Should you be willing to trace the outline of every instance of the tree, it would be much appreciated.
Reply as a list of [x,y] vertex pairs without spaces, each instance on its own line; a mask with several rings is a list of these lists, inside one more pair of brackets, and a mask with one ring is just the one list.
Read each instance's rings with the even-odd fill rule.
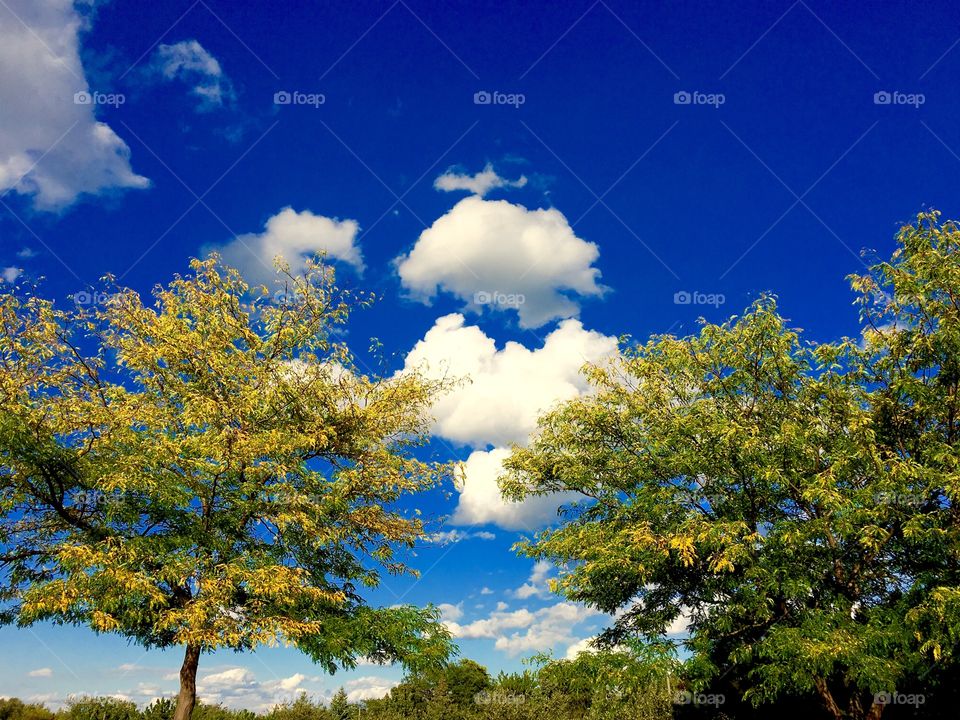
[[584,498],[561,523],[523,546],[524,553],[560,564],[559,592],[619,616],[600,641],[609,646],[630,638],[659,642],[671,622],[688,622],[688,671],[693,688],[706,689],[721,677],[756,704],[792,694],[816,694],[832,717],[879,718],[886,706],[873,693],[915,693],[931,665],[953,662],[960,628],[960,524],[956,504],[960,483],[960,404],[960,230],[929,212],[901,230],[896,255],[853,280],[865,326],[863,337],[820,345],[808,342],[779,315],[774,298],[761,298],[742,316],[719,325],[707,324],[693,337],[658,336],[639,346],[625,344],[615,360],[585,369],[595,393],[571,401],[544,416],[530,448],[515,448],[500,486],[511,499],[562,491],[578,491]]
[[331,713],[336,720],[350,720],[351,711],[349,702],[345,691],[341,686],[331,700],[330,709]]
[[360,593],[379,584],[382,573],[412,572],[396,553],[422,536],[422,522],[397,504],[406,496],[428,488],[449,475],[447,467],[415,459],[411,451],[427,439],[429,404],[445,387],[414,372],[388,378],[363,375],[340,338],[351,309],[370,299],[336,289],[331,269],[312,262],[300,277],[283,270],[286,290],[271,298],[266,288],[252,288],[213,256],[191,263],[192,273],[155,290],[153,305],[145,304],[137,293],[108,285],[107,302],[65,310],[26,291],[0,293],[0,620],[27,625],[41,620],[86,625],[100,632],[117,632],[147,647],[185,646],[175,720],[188,720],[195,703],[197,666],[202,653],[223,647],[242,651],[279,640],[296,646],[331,672],[339,665],[353,667],[358,657],[419,667],[442,662],[452,649],[434,608],[369,608]]

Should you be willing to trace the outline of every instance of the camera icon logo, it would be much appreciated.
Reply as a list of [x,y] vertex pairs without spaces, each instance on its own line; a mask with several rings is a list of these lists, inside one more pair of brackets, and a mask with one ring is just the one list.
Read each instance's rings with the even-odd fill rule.
[[474,304],[481,305],[489,304],[492,299],[492,294],[486,291],[477,291],[474,295]]
[[692,704],[693,700],[693,694],[689,691],[678,691],[675,695],[673,700],[674,704],[679,705],[687,705]]
[[687,105],[691,104],[692,100],[692,95],[687,91],[679,91],[674,93],[673,100],[674,104],[679,105]]
[[492,96],[490,92],[486,91],[479,91],[474,94],[473,98],[474,100],[474,104],[481,105],[488,105],[492,103]]
[[892,703],[893,697],[891,693],[887,692],[879,692],[874,695],[874,704],[881,705],[887,705]]
[[91,94],[86,91],[79,91],[74,94],[73,99],[74,104],[81,105],[88,105],[92,104],[93,99]]
[[81,305],[90,305],[93,300],[91,293],[87,291],[79,291],[72,296],[75,303]]
[[273,101],[275,105],[287,105],[291,104],[292,98],[291,94],[286,91],[279,91],[275,93],[274,92]]
[[874,100],[874,104],[879,105],[887,105],[891,104],[892,100],[892,96],[890,92],[886,91],[879,91],[874,94],[873,98]]
[[675,304],[680,305],[687,305],[691,304],[692,300],[692,296],[690,292],[684,290],[676,292],[673,297]]

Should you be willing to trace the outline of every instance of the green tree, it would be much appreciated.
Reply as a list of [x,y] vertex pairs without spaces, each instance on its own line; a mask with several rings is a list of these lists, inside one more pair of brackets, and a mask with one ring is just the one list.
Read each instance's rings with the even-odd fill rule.
[[560,525],[522,546],[528,556],[553,559],[562,568],[556,588],[568,597],[619,615],[601,639],[607,646],[632,638],[659,643],[671,622],[687,621],[690,687],[707,692],[722,675],[755,704],[794,694],[816,694],[832,718],[880,718],[886,705],[874,702],[873,693],[909,690],[933,663],[952,662],[960,628],[960,520],[956,504],[960,481],[958,382],[960,378],[960,230],[929,212],[901,230],[894,258],[853,279],[865,326],[863,337],[826,344],[808,342],[780,316],[773,298],[759,299],[745,314],[720,325],[706,324],[692,337],[658,336],[639,346],[625,344],[615,361],[585,369],[595,393],[569,402],[544,416],[530,448],[515,448],[501,487],[512,499],[563,491],[579,491],[585,498]]
[[16,698],[5,698],[0,700],[0,720],[54,720],[54,714],[41,704],[27,704]]
[[253,289],[215,257],[191,263],[192,273],[155,290],[151,304],[132,291],[112,287],[106,304],[66,311],[28,292],[0,293],[0,620],[27,625],[41,620],[86,625],[100,632],[117,632],[147,647],[185,646],[175,719],[188,720],[195,704],[197,666],[202,653],[223,647],[242,651],[279,640],[296,646],[330,671],[363,657],[418,667],[443,661],[452,648],[433,608],[373,608],[364,604],[360,589],[378,586],[382,573],[410,572],[395,550],[412,546],[424,531],[420,520],[396,507],[400,498],[435,485],[449,469],[413,458],[411,450],[426,441],[431,403],[444,386],[412,373],[386,379],[362,374],[340,338],[351,308],[369,300],[337,290],[331,269],[312,263],[301,277],[285,273],[287,291],[271,302],[267,288]]
[[301,693],[293,703],[285,703],[274,707],[266,716],[270,720],[332,720],[331,713],[325,708],[310,701],[306,693]]
[[351,714],[351,708],[345,691],[342,687],[334,694],[330,704],[330,712],[336,720],[350,720]]
[[141,715],[135,703],[131,701],[108,697],[84,697],[70,701],[65,709],[58,715],[65,720],[141,720]]

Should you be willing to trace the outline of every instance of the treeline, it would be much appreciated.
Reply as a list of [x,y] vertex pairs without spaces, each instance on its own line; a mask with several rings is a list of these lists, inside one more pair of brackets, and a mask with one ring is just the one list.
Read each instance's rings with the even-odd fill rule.
[[[816,696],[800,694],[757,709],[743,700],[736,682],[721,684],[709,693],[688,690],[673,672],[678,668],[669,657],[623,651],[582,653],[572,661],[539,657],[529,670],[492,676],[481,664],[465,659],[436,670],[407,677],[384,698],[352,703],[341,688],[327,704],[313,700],[305,694],[259,715],[247,709],[236,710],[200,702],[193,710],[192,720],[647,720],[692,720],[696,718],[758,720],[782,713],[789,717],[823,718],[824,712]],[[75,698],[58,712],[14,698],[0,701],[0,720],[172,720],[176,702],[170,698],[157,699],[142,709],[131,701],[108,697]],[[960,677],[931,675],[924,680],[923,693],[906,698],[886,698],[883,718],[953,718],[960,699]]]

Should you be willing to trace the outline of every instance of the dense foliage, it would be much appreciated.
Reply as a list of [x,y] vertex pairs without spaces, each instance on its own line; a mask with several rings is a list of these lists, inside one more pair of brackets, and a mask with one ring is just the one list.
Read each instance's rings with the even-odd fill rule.
[[445,476],[446,468],[415,459],[410,451],[426,439],[430,404],[444,386],[413,373],[383,379],[361,373],[338,336],[358,299],[335,288],[330,268],[313,263],[276,295],[247,286],[238,273],[211,259],[192,262],[192,273],[156,290],[151,305],[134,292],[115,287],[102,303],[65,310],[28,292],[0,293],[0,620],[26,625],[40,620],[87,625],[97,631],[120,633],[147,647],[186,646],[178,718],[190,718],[199,654],[221,647],[243,650],[280,640],[297,646],[329,670],[354,664],[358,657],[419,667],[443,661],[450,651],[449,637],[432,608],[372,608],[365,605],[359,589],[378,585],[382,572],[408,572],[394,550],[412,546],[424,531],[417,516],[393,509],[400,498],[432,486]]
[[595,391],[547,413],[530,448],[515,448],[502,487],[512,498],[574,490],[587,499],[560,524],[523,546],[529,556],[552,559],[562,568],[557,590],[618,617],[601,639],[608,647],[629,639],[659,643],[667,626],[681,618],[689,622],[685,673],[697,691],[710,694],[722,687],[759,705],[792,696],[817,696],[830,717],[878,717],[901,699],[907,703],[955,665],[960,623],[960,289],[960,228],[930,212],[902,229],[894,258],[852,278],[864,324],[862,337],[822,344],[808,341],[780,315],[774,298],[759,299],[745,314],[687,337],[660,336],[640,345],[625,344],[618,359],[586,370]]

